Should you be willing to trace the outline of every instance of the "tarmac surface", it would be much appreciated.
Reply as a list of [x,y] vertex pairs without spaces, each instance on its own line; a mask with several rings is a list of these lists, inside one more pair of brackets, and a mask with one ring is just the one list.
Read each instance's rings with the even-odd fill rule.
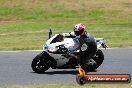
[[[34,57],[42,51],[18,51],[14,52],[10,51],[6,52],[4,51],[0,51],[0,86],[3,85],[24,85],[41,84],[46,84],[69,83],[76,83],[76,76],[78,73],[77,69],[50,69],[43,74],[38,74],[33,72],[31,68],[31,63]],[[87,74],[128,74],[132,75],[132,48],[123,48],[121,49],[105,49],[107,50],[102,49],[103,53],[104,53],[105,57],[103,64],[95,71],[94,72],[90,72]]]

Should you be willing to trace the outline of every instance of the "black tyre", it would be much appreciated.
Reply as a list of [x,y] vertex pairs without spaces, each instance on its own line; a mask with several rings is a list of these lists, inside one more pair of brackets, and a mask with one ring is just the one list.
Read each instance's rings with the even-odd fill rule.
[[96,53],[96,55],[89,60],[85,59],[84,63],[85,61],[85,63],[82,64],[82,68],[86,71],[88,72],[89,71],[93,71],[99,67],[103,62],[104,58],[104,55],[102,51],[100,50],[99,49]]
[[41,53],[37,55],[33,60],[31,66],[33,71],[37,73],[42,73],[49,69],[50,67],[51,62],[49,58],[46,58],[48,57],[44,54]]
[[76,77],[76,82],[81,85],[84,85],[85,84],[87,80],[84,76],[78,75]]

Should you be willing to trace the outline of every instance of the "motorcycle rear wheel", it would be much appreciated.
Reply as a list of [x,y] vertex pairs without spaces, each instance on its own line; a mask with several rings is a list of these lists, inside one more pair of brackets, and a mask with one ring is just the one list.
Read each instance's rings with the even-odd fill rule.
[[[83,69],[87,72],[96,70],[103,62],[104,58],[104,55],[102,51],[100,50],[98,50],[95,55],[95,56],[90,59],[90,60],[86,59],[84,59],[84,62],[86,62],[81,65],[82,69]],[[91,59],[92,60],[96,63],[94,64],[90,64],[89,65]]]

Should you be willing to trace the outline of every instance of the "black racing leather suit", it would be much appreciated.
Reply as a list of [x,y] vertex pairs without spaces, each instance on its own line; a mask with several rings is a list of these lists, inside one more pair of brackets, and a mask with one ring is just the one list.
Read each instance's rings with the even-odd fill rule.
[[[90,33],[85,32],[85,33],[78,38],[78,39],[81,44],[81,45],[86,44],[87,45],[87,49],[85,51],[81,51],[81,59],[87,59],[88,60],[92,57],[93,57],[97,50],[97,45],[95,40],[93,36],[91,35],[90,34]],[[86,61],[84,60],[80,60],[83,62],[81,63],[86,63],[82,61]]]

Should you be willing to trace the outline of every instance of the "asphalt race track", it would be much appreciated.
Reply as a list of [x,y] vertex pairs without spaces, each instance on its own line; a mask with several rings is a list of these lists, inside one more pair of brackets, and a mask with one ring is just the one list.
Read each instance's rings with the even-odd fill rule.
[[[74,69],[64,70],[66,69],[49,69],[46,73],[42,74],[38,74],[33,72],[31,68],[31,64],[32,60],[37,54],[41,52],[42,51],[27,51],[11,52],[7,52],[1,51],[0,54],[0,85],[23,85],[40,84],[47,84],[66,83],[76,83],[76,74],[78,74],[78,71]],[[132,75],[132,48],[128,48],[130,49],[110,49],[104,50],[103,48],[104,55],[105,53],[105,58],[104,63],[96,70],[98,71],[90,72],[88,73],[91,74],[91,73],[98,74],[98,73],[105,74],[128,74]]]

